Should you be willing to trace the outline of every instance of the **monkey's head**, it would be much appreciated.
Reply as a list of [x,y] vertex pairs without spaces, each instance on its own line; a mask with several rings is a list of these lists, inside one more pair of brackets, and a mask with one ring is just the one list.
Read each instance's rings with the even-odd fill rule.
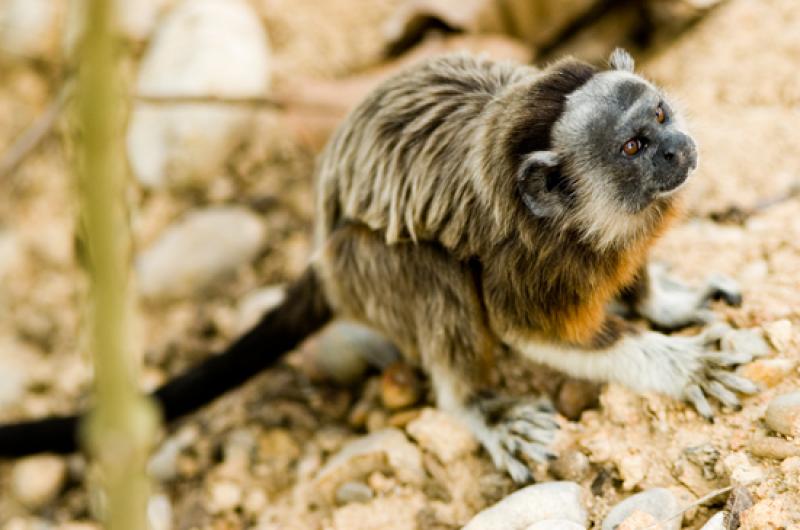
[[584,232],[605,239],[623,236],[630,230],[639,230],[655,209],[664,207],[698,164],[696,144],[685,131],[682,119],[661,90],[633,72],[634,61],[627,52],[617,48],[610,58],[611,69],[594,73],[580,86],[566,95],[561,114],[552,125],[549,149],[530,152],[525,156],[518,173],[518,188],[527,207],[535,215],[565,217],[580,225]]

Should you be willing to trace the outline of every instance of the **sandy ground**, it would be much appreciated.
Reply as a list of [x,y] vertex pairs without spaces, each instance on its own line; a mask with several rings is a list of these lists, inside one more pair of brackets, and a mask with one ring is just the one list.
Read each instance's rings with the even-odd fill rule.
[[[673,45],[651,56],[644,70],[682,100],[701,145],[701,163],[690,189],[686,220],[674,228],[654,250],[655,257],[673,264],[676,273],[698,283],[712,270],[739,280],[746,298],[742,308],[714,307],[732,325],[772,333],[789,320],[789,338],[772,346],[768,357],[743,370],[765,388],[739,411],[723,410],[711,425],[682,404],[657,396],[638,397],[617,386],[602,390],[599,407],[584,412],[579,421],[566,425],[557,443],[562,457],[551,470],[537,469],[537,480],[561,478],[579,482],[592,492],[590,512],[594,523],[630,492],[667,486],[688,502],[732,482],[754,480],[748,487],[756,503],[744,528],[800,528],[800,460],[758,456],[752,441],[770,434],[761,418],[772,397],[800,388],[800,197],[784,199],[787,190],[800,181],[800,85],[796,66],[800,60],[800,11],[793,0],[727,2]],[[315,475],[347,442],[390,424],[402,428],[426,406],[425,399],[398,412],[385,409],[375,395],[381,383],[379,373],[348,389],[312,378],[296,354],[292,363],[278,367],[172,429],[169,440],[184,440],[155,491],[170,501],[175,528],[457,528],[479,510],[514,490],[510,480],[494,470],[484,454],[472,449],[446,465],[421,441],[425,478],[415,483],[403,480],[395,470],[378,464],[363,478],[374,498],[338,505],[321,497]],[[91,373],[81,332],[85,283],[77,262],[74,241],[75,212],[64,144],[55,134],[1,187],[0,209],[0,419],[7,420],[68,412],[86,404]],[[152,240],[166,224],[198,205],[238,203],[256,207],[268,228],[268,244],[253,262],[208,292],[169,304],[143,304],[139,315],[144,355],[143,387],[150,388],[228,342],[237,333],[237,303],[253,288],[284,282],[301,271],[310,251],[312,152],[269,129],[275,122],[266,113],[250,144],[235,154],[228,173],[209,190],[191,194],[138,194],[134,225],[140,246]],[[379,25],[399,1],[262,0],[261,5],[275,55],[277,85],[296,75],[345,75],[375,63],[381,51]],[[0,525],[4,528],[91,527],[95,503],[83,485],[90,476],[81,457],[66,458],[66,475],[52,500],[30,509],[11,496],[14,464],[0,463]],[[53,93],[47,67],[11,65],[0,70],[0,146],[5,146],[41,112]],[[697,528],[724,503],[724,496],[688,511],[684,527]],[[734,207],[755,212],[722,223],[711,217]]]

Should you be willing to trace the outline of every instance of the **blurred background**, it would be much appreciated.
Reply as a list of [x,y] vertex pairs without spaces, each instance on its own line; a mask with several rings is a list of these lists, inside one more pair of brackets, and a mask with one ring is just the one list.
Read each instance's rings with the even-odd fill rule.
[[[743,528],[790,528],[800,524],[800,446],[766,427],[761,418],[769,399],[798,387],[800,275],[800,3],[789,0],[117,0],[121,71],[126,89],[126,128],[120,132],[131,176],[126,196],[134,245],[133,264],[140,301],[135,334],[142,364],[141,387],[147,391],[225,345],[281,297],[281,286],[303,270],[312,251],[314,160],[339,121],[377,83],[410,63],[443,52],[463,49],[497,58],[542,65],[567,53],[600,65],[616,45],[630,49],[640,70],[678,100],[700,145],[700,165],[689,186],[686,217],[654,251],[684,277],[698,282],[711,272],[726,273],[742,283],[746,303],[740,308],[715,308],[751,340],[763,342],[766,357],[745,368],[766,390],[710,426],[677,403],[656,396],[636,397],[619,388],[604,389],[520,368],[512,359],[496,376],[520,392],[536,386],[552,395],[563,414],[573,420],[559,441],[562,456],[551,469],[537,469],[538,480],[573,479],[593,492],[589,520],[598,523],[616,502],[634,492],[667,486],[681,502],[690,502],[750,471],[760,476],[741,522]],[[149,468],[157,483],[147,513],[154,530],[186,528],[458,528],[480,510],[514,490],[467,436],[433,410],[425,381],[412,369],[396,362],[393,347],[360,328],[335,324],[268,373],[166,432]],[[75,51],[80,33],[80,2],[63,0],[0,0],[0,422],[70,412],[89,405],[92,372],[85,330],[87,291],[73,175]],[[95,528],[100,501],[84,486],[91,473],[83,458],[43,456],[0,465],[0,529]],[[684,528],[698,528],[726,502],[724,496],[694,508],[684,516]],[[360,361],[359,351],[374,360],[372,367]]]

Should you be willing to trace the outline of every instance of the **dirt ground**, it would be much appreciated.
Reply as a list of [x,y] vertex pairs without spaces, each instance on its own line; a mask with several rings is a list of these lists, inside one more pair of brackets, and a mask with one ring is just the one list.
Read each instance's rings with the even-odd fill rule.
[[[590,519],[598,525],[610,507],[633,492],[667,486],[688,503],[729,484],[745,483],[755,502],[742,528],[800,528],[800,457],[777,458],[757,444],[765,437],[778,438],[799,455],[800,441],[773,435],[762,420],[767,405],[775,396],[800,389],[800,195],[790,195],[800,183],[800,74],[800,9],[794,0],[733,0],[725,3],[674,42],[646,56],[643,70],[681,100],[700,145],[700,166],[689,189],[686,216],[656,247],[654,256],[671,264],[678,275],[697,283],[712,271],[729,275],[742,285],[745,303],[739,308],[714,305],[720,316],[739,328],[753,329],[771,342],[768,355],[741,369],[764,388],[758,395],[744,399],[742,410],[722,410],[711,425],[683,404],[655,395],[640,397],[614,385],[601,391],[598,406],[584,412],[577,422],[565,422],[556,446],[561,456],[552,467],[536,469],[536,480],[571,479],[591,490]],[[381,374],[371,372],[364,382],[344,387],[318,377],[297,352],[286,362],[178,424],[165,435],[174,452],[163,457],[151,515],[154,528],[332,528],[459,528],[475,513],[515,490],[510,480],[494,469],[485,454],[471,446],[445,466],[435,448],[413,434],[410,446],[422,455],[423,479],[407,481],[390,462],[372,466],[350,494],[361,502],[327,498],[319,479],[320,470],[351,441],[390,425],[402,430],[431,403],[424,389],[420,401],[393,411],[380,402]],[[76,256],[73,189],[62,124],[0,187],[0,421],[71,412],[88,404],[91,371],[82,330],[86,284]],[[138,322],[144,359],[143,387],[149,389],[229,342],[239,330],[241,300],[258,287],[281,284],[300,273],[311,251],[313,151],[276,130],[272,111],[260,111],[252,139],[232,156],[223,175],[209,189],[162,193],[134,192],[132,221],[138,246],[143,249],[170,223],[200,206],[231,204],[247,205],[263,218],[268,241],[252,262],[201,294],[167,303],[142,302]],[[276,87],[300,76],[337,78],[377,64],[382,50],[381,24],[401,0],[262,0],[257,3],[270,36]],[[31,509],[12,495],[16,464],[0,462],[0,527],[15,530],[42,528],[93,528],[99,500],[86,493],[93,476],[81,456],[71,456],[51,498]],[[56,92],[52,65],[16,62],[0,68],[0,152],[43,111]],[[683,527],[696,529],[725,504],[725,494],[688,510]],[[511,384],[530,373],[508,362]]]

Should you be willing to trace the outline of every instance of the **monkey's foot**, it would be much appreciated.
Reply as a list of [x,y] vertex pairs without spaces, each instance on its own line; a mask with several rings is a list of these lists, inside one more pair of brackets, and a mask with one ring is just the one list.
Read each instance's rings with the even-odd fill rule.
[[490,455],[494,463],[499,469],[506,470],[514,481],[518,483],[530,482],[533,478],[526,461],[545,463],[556,457],[548,447],[554,440],[559,427],[555,415],[555,411],[549,401],[541,399],[517,399],[498,397],[482,397],[475,402],[473,410],[478,413],[472,418],[478,420],[471,425],[477,437]]
[[715,315],[708,307],[710,300],[722,300],[733,306],[739,306],[742,301],[741,290],[735,281],[722,275],[710,275],[701,287],[691,287],[669,275],[667,266],[661,262],[649,265],[650,293],[639,309],[640,313],[659,329],[666,330],[674,330],[692,325],[707,324],[715,321]]

